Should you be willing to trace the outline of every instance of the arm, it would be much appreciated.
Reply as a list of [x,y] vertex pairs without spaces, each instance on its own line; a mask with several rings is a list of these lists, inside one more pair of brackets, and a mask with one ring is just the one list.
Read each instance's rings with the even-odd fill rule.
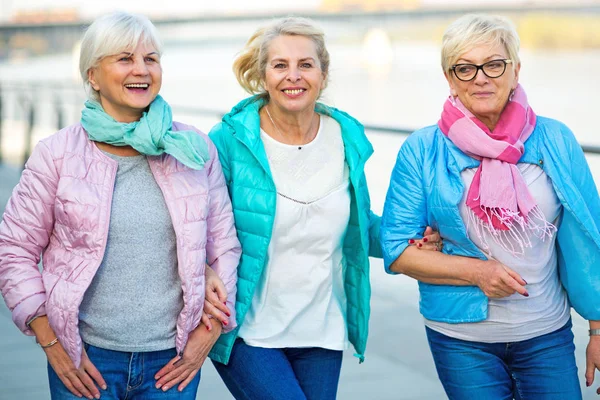
[[424,232],[429,224],[427,220],[427,198],[425,191],[424,165],[421,154],[426,151],[418,148],[418,138],[409,138],[401,148],[392,175],[385,203],[381,229],[382,245],[386,270],[391,273],[403,273],[420,281],[432,284],[464,286],[478,286],[489,297],[505,297],[517,291],[527,297],[523,279],[509,268],[494,260],[481,260],[473,258],[449,255],[433,251],[420,251],[414,247],[409,247],[409,240]]
[[219,159],[215,146],[209,140],[209,146],[211,161],[208,167],[209,195],[209,214],[207,220],[207,242],[206,247],[208,264],[217,274],[225,286],[227,293],[227,306],[231,313],[228,324],[224,322],[223,332],[227,333],[236,327],[235,304],[236,297],[237,269],[241,255],[241,247],[236,232],[231,202]]
[[42,251],[48,244],[54,223],[53,205],[59,178],[51,153],[47,146],[42,142],[36,146],[6,207],[0,229],[0,290],[8,307],[12,313],[13,320],[20,330],[29,335],[34,335],[27,323],[35,318],[46,314],[45,309],[46,293],[38,266]]

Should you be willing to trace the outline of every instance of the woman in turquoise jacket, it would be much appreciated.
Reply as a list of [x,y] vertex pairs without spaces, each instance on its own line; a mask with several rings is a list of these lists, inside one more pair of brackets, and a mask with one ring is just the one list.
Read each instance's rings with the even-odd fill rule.
[[[586,383],[590,387],[600,360],[600,206],[598,193],[583,153],[570,130],[560,122],[535,115],[519,82],[519,39],[511,22],[501,18],[468,14],[455,22],[445,32],[442,48],[442,66],[451,91],[438,124],[416,131],[403,144],[393,171],[382,218],[381,235],[386,270],[390,273],[402,273],[419,280],[421,313],[424,317],[427,335],[439,377],[450,399],[580,399],[582,395],[577,375],[570,315],[571,306],[590,323],[590,340],[587,350]],[[427,224],[438,230],[444,241],[443,253],[414,252],[407,241]]]
[[[217,370],[236,399],[335,399],[343,351],[351,342],[360,361],[364,359],[370,310],[369,256],[381,257],[379,238],[379,218],[370,211],[370,201],[364,171],[365,164],[373,151],[360,122],[338,110],[316,102],[327,81],[329,58],[323,39],[323,32],[310,21],[302,18],[286,18],[258,31],[235,62],[234,70],[243,88],[256,95],[240,102],[209,134],[217,148],[232,201],[237,230],[243,252],[238,270],[237,313],[239,326],[230,334],[222,336],[210,354]],[[437,235],[422,245],[433,250]]]

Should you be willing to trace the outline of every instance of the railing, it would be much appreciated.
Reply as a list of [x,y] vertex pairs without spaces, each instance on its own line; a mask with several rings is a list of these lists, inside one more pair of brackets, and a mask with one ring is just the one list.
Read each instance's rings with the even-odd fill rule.
[[[0,164],[6,160],[2,144],[4,139],[3,125],[1,121],[5,121],[6,108],[6,92],[12,92],[11,98],[18,104],[12,104],[13,110],[18,107],[21,115],[20,119],[25,122],[24,130],[25,144],[21,160],[23,166],[31,154],[33,143],[33,134],[37,116],[41,114],[40,109],[44,105],[46,110],[50,109],[54,116],[54,127],[58,130],[63,128],[69,119],[66,115],[67,106],[71,108],[76,108],[79,114],[83,100],[80,87],[56,85],[45,89],[56,90],[49,97],[52,104],[40,104],[40,99],[33,94],[24,93],[20,85],[0,83]],[[175,105],[173,109],[174,113],[197,116],[211,117],[219,120],[225,113],[225,111],[207,108]],[[365,124],[364,127],[367,132],[380,132],[409,136],[415,129],[400,127]],[[590,154],[600,154],[600,146],[582,144],[581,146],[584,152]],[[66,96],[64,91],[76,89],[79,94]],[[64,95],[59,95],[58,91],[62,91]]]

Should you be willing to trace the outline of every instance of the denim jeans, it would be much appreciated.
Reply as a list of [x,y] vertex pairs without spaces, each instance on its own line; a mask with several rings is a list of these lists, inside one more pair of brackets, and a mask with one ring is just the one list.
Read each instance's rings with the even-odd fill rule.
[[471,342],[452,338],[426,327],[427,335],[439,378],[449,399],[508,400],[514,399],[519,400],[574,400],[581,399],[582,395],[578,380],[571,319],[563,327],[551,333],[520,342],[496,343]]
[[337,389],[340,373],[343,352],[315,347],[309,348],[286,348],[280,349],[255,347],[247,345],[242,339],[238,338],[233,347],[228,365],[212,361],[215,367],[229,390],[237,400],[327,400],[336,398]]
[[[200,372],[196,376],[182,392],[178,391],[176,386],[165,392],[155,388],[156,381],[153,376],[177,354],[175,349],[150,352],[141,352],[135,353],[107,350],[84,343],[87,355],[102,375],[107,385],[107,391],[99,388],[101,399],[112,400],[195,400],[200,377]],[[68,400],[81,399],[69,391],[58,377],[50,365],[48,365],[49,384],[52,400]]]

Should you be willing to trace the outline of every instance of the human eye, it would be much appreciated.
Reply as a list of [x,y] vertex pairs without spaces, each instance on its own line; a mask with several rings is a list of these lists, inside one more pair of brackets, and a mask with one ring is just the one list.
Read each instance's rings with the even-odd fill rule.
[[484,65],[484,67],[488,70],[492,71],[496,71],[501,70],[504,66],[504,64],[502,60],[492,60]]
[[305,62],[301,63],[300,67],[303,68],[312,68],[313,66],[314,65],[310,62]]
[[156,57],[152,56],[148,56],[145,58],[146,62],[153,63],[157,63],[158,61],[158,59]]
[[278,62],[273,65],[274,70],[275,69],[284,69],[286,66],[286,64],[281,62]]
[[476,67],[474,65],[470,64],[457,64],[455,68],[456,72],[462,75],[467,75],[472,74]]

